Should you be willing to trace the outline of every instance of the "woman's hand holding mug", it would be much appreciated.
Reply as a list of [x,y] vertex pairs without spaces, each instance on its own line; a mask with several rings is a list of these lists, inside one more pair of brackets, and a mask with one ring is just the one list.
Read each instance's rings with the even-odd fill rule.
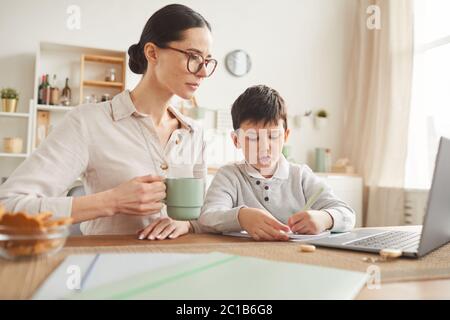
[[113,206],[113,214],[118,213],[139,216],[144,216],[159,213],[165,204],[161,201],[166,198],[166,188],[163,177],[149,175],[147,176],[137,177],[110,190],[109,195],[110,202]]

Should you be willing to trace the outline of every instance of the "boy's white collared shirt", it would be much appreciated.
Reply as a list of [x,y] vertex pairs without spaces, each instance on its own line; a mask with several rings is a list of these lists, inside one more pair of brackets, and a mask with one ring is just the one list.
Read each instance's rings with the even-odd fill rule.
[[[282,156],[277,163],[275,171],[272,177],[267,180],[274,179],[279,179],[284,180],[289,178],[289,162]],[[259,171],[251,165],[246,160],[243,160],[237,164],[240,165],[244,165],[245,170],[248,175],[254,178],[259,179],[265,179]]]
[[332,231],[339,232],[347,231],[353,228],[355,224],[355,213],[349,206],[337,197],[323,179],[316,176],[308,166],[289,163],[284,156],[281,156],[276,170],[273,176],[267,180],[253,167],[244,161],[222,167],[215,176],[207,193],[204,206],[199,221],[197,232],[230,232],[242,230],[238,218],[239,210],[245,207],[258,208],[269,212],[281,222],[286,224],[291,215],[302,210],[308,200],[322,186],[324,190],[313,206],[312,210],[322,210],[328,212],[334,220]]

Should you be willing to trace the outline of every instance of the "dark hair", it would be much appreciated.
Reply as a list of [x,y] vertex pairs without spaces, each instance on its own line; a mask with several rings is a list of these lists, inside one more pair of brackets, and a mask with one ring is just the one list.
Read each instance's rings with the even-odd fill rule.
[[211,26],[203,16],[186,6],[178,4],[173,4],[163,7],[152,15],[147,22],[144,28],[139,42],[131,46],[128,51],[129,57],[129,66],[132,71],[137,74],[144,74],[147,69],[147,60],[144,54],[144,47],[147,43],[151,42],[159,47],[164,48],[169,42],[182,40],[182,32],[191,28],[199,28],[206,27],[211,31]]
[[278,124],[280,119],[284,121],[283,125],[285,130],[287,127],[287,113],[284,99],[280,95],[277,91],[267,86],[261,85],[257,85],[249,88],[239,96],[232,106],[231,112],[234,130],[238,130],[243,122],[249,120],[252,122],[257,123],[264,120],[264,125],[269,123]]

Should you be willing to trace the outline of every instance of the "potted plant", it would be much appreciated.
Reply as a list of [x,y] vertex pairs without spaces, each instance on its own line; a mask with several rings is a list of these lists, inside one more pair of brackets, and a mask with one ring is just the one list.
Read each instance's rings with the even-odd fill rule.
[[315,122],[317,128],[319,129],[323,128],[327,125],[328,121],[328,114],[326,110],[321,109],[316,113]]
[[302,114],[294,116],[294,121],[293,119],[294,127],[299,128],[303,126],[308,122],[310,122],[310,117],[312,113],[312,110],[307,110]]
[[2,110],[4,112],[16,112],[18,99],[19,99],[19,95],[17,91],[14,89],[10,88],[6,88],[1,90]]

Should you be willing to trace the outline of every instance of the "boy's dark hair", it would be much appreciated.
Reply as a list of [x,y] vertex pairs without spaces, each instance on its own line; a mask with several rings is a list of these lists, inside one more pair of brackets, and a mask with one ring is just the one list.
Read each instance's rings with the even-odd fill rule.
[[283,120],[284,129],[287,129],[287,113],[284,99],[280,95],[276,90],[264,85],[257,85],[249,88],[239,96],[232,106],[231,112],[234,130],[239,129],[242,123],[248,120],[255,123],[262,121],[264,121],[264,125],[271,123],[278,124],[279,120]]

